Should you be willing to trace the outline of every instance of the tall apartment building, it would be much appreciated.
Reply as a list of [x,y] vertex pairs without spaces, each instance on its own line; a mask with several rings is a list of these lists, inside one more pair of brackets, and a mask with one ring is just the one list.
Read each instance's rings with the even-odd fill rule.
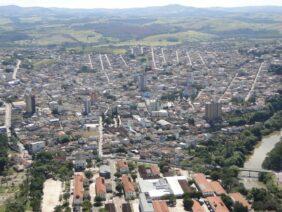
[[26,112],[31,115],[35,113],[36,106],[35,105],[35,95],[30,92],[25,94],[26,111]]
[[221,103],[213,101],[211,102],[207,102],[205,105],[205,116],[208,121],[213,121],[221,119],[222,115],[222,107]]

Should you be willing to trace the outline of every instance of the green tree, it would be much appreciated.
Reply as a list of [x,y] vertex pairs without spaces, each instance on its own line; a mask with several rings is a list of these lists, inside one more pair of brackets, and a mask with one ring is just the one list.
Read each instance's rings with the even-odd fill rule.
[[95,205],[96,207],[100,207],[102,204],[103,198],[99,196],[96,196],[94,202],[95,200]]
[[84,172],[84,173],[86,177],[86,178],[90,179],[94,176],[93,175],[92,171],[87,170],[87,171]]
[[8,202],[5,208],[5,212],[23,212],[25,211],[24,206],[22,203],[18,202]]
[[88,200],[84,200],[82,204],[82,210],[85,212],[90,212],[91,210],[92,205],[90,201]]
[[171,206],[175,206],[176,204],[176,198],[172,193],[170,196],[169,194],[168,201],[169,205]]
[[184,209],[188,211],[191,211],[194,203],[193,204],[193,200],[189,197],[188,196],[184,197],[183,201]]
[[122,186],[121,182],[117,182],[116,189],[120,196],[121,194],[122,196],[123,188],[123,184]]
[[237,202],[235,202],[233,208],[233,212],[248,212],[248,208],[243,206],[241,203]]
[[231,210],[233,205],[233,202],[231,198],[225,194],[224,193],[221,197],[222,200],[229,210]]

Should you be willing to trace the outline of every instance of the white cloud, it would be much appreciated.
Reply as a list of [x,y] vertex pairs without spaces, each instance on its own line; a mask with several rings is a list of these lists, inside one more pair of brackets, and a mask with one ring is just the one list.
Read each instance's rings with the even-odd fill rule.
[[80,8],[122,8],[139,7],[154,6],[172,4],[180,4],[189,6],[200,7],[227,7],[250,6],[273,5],[278,5],[282,6],[282,0],[0,0],[0,5],[13,5],[26,6],[55,7]]

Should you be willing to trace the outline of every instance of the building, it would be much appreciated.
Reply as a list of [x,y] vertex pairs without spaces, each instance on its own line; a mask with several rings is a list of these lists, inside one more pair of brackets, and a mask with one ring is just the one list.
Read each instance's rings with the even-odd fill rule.
[[249,203],[240,193],[236,192],[234,193],[230,193],[229,195],[231,198],[233,202],[233,203],[238,202],[242,204],[243,206],[248,208],[248,210],[251,210],[251,204],[249,204]]
[[139,196],[139,206],[140,212],[154,212],[154,210],[153,206],[152,201],[148,194],[144,193],[140,193]]
[[138,168],[139,173],[142,178],[145,179],[156,179],[160,178],[160,173],[159,169],[157,165],[154,164],[149,167],[144,166],[146,165],[140,165]]
[[123,160],[117,160],[116,167],[117,167],[117,171],[121,173],[121,174],[125,174],[129,172],[129,168],[127,162]]
[[211,183],[210,181],[210,186],[211,186],[213,190],[216,195],[222,195],[227,193],[218,181],[212,181]]
[[154,212],[169,212],[169,209],[166,202],[163,200],[158,200],[156,201],[157,200],[153,201],[153,204]]
[[150,198],[155,199],[159,199],[164,196],[170,195],[171,193],[170,187],[169,186],[166,180],[161,178],[162,179],[154,179],[146,180],[140,179],[138,184],[140,189],[140,192],[146,193]]
[[193,204],[192,209],[193,212],[205,212],[204,206],[203,208],[202,206],[197,200],[193,200]]
[[45,148],[45,141],[39,141],[37,142],[33,142],[29,144],[29,152],[32,154],[37,153],[41,151]]
[[28,93],[26,93],[25,96],[26,109],[26,113],[30,115],[34,114],[36,109],[35,102],[35,96],[30,92]]
[[84,111],[83,111],[85,115],[87,115],[91,113],[91,108],[90,110],[91,104],[91,100],[88,98],[84,100]]
[[90,96],[91,104],[91,105],[95,105],[97,102],[97,93],[96,92],[92,92]]
[[105,203],[105,208],[107,212],[116,212],[116,208],[114,203],[107,203],[106,205]]
[[130,200],[128,199],[132,199],[136,197],[135,189],[133,184],[129,177],[126,175],[122,175],[122,179],[121,179],[123,187],[123,188],[125,195],[125,199]]
[[148,111],[150,112],[155,111],[159,111],[161,109],[161,105],[159,100],[155,99],[147,99],[145,100],[145,104],[146,106]]
[[123,203],[122,206],[122,212],[133,212],[133,210],[130,204],[131,203]]
[[138,87],[140,92],[141,92],[145,91],[146,85],[145,79],[146,81],[145,76],[144,74],[140,74],[138,78]]
[[83,200],[84,189],[83,186],[83,175],[81,174],[75,174],[74,179],[74,184],[73,201],[73,205],[76,206],[80,206],[82,204]]
[[85,169],[87,165],[87,163],[86,159],[84,159],[78,156],[74,161],[74,163],[73,161],[74,167],[76,171],[80,171]]
[[213,102],[207,102],[205,105],[205,116],[208,121],[215,121],[221,119],[222,115],[222,107],[221,103],[212,101]]
[[99,174],[100,176],[105,178],[106,179],[110,179],[111,178],[111,174],[110,167],[106,165],[101,165],[99,170]]
[[205,198],[207,199],[208,207],[209,205],[212,210],[212,211],[217,212],[229,212],[228,208],[226,206],[223,202],[221,198],[217,196],[213,196]]
[[203,196],[212,196],[214,193],[213,189],[203,173],[195,173],[193,177],[195,181],[197,188],[202,192]]
[[103,199],[107,198],[106,197],[106,188],[105,179],[103,177],[99,177],[96,179],[95,188],[96,196],[98,196],[102,198]]

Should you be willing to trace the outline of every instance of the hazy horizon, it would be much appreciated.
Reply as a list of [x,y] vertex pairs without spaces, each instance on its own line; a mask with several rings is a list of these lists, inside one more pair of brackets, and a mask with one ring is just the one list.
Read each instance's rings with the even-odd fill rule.
[[39,0],[1,0],[0,6],[14,5],[24,7],[46,7],[69,8],[82,8],[86,9],[103,8],[113,9],[130,8],[138,8],[156,6],[164,6],[173,4],[177,4],[181,5],[201,8],[214,7],[234,7],[257,6],[282,6],[282,2],[279,0],[271,0],[269,1],[265,0],[261,0],[257,1],[253,0],[248,1],[242,0],[235,1],[231,0],[221,0],[217,1],[203,0],[192,0],[188,2],[185,0],[142,0],[144,1],[136,0],[106,0],[101,2],[100,0]]

